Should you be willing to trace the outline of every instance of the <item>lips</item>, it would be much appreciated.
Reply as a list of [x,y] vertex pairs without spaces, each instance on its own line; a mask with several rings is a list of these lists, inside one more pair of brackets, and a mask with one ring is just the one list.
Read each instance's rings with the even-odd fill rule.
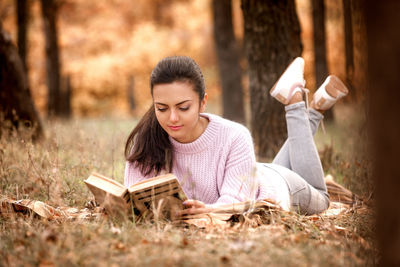
[[177,131],[183,127],[181,126],[167,126],[173,131]]

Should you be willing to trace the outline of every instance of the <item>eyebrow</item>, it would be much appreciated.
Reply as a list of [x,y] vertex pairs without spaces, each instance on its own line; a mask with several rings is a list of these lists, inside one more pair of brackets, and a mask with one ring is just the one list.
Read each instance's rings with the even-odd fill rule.
[[[176,106],[183,104],[189,101],[193,101],[191,100],[185,100],[181,102],[180,102],[175,105]],[[168,105],[163,103],[157,102],[154,103],[156,104],[165,106],[169,106]]]

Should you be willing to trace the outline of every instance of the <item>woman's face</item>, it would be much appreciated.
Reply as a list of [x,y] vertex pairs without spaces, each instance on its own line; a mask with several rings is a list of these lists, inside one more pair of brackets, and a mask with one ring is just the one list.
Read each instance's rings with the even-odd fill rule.
[[191,83],[180,81],[166,84],[158,84],[153,87],[153,98],[156,116],[158,121],[163,129],[173,138],[179,142],[184,143],[192,142],[198,138],[201,135],[205,128],[204,119],[199,116],[199,112],[204,112],[207,99],[207,94],[200,103],[198,93],[195,92]]

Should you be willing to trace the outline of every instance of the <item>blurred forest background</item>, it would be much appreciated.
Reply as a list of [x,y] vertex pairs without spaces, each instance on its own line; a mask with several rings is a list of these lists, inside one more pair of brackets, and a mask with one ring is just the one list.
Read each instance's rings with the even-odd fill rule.
[[[94,1],[72,0],[55,1],[57,8],[56,15],[61,78],[69,77],[71,89],[71,108],[73,117],[88,116],[127,116],[133,114],[139,117],[151,103],[148,83],[151,70],[162,57],[173,55],[187,55],[195,59],[201,67],[205,76],[210,102],[209,112],[222,114],[220,81],[213,37],[212,1],[206,0],[183,1],[179,0],[141,0],[133,2],[126,0]],[[352,26],[353,34],[354,61],[351,73],[346,73],[344,14],[342,1],[325,0],[326,50],[328,71],[345,81],[350,74],[352,84],[357,91],[352,100],[361,101],[365,85],[362,74],[366,65],[362,55],[365,51],[365,33],[360,12],[353,12]],[[47,116],[48,92],[46,84],[46,72],[45,35],[40,1],[27,1],[28,8],[27,19],[27,47],[26,58],[31,91],[37,108],[42,117]],[[305,74],[308,88],[314,90],[316,86],[314,70],[313,19],[312,0],[296,0],[296,7],[301,26],[302,55],[306,62]],[[242,84],[244,89],[245,104],[248,108],[248,86],[247,65],[243,49],[243,18],[239,0],[232,0],[234,35],[238,45],[240,65],[243,70]],[[6,31],[10,33],[13,43],[17,45],[17,32],[16,0],[2,0],[0,4],[0,18]],[[133,90],[132,97],[135,105],[130,104],[129,90]]]

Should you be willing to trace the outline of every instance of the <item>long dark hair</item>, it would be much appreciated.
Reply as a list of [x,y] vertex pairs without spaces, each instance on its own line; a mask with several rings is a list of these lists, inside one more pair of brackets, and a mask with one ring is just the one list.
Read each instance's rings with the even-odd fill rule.
[[[169,172],[172,170],[172,164],[173,154],[172,145],[167,134],[160,125],[156,117],[154,105],[152,105],[130,134],[127,140],[125,148],[125,156],[126,160],[135,164],[135,167],[139,168],[142,174],[146,176],[153,172],[156,176],[163,169]],[[198,93],[200,103],[203,99],[205,94],[205,85],[203,76],[200,68],[193,59],[185,56],[175,56],[162,59],[152,71],[150,79],[150,87],[152,97],[153,95],[153,87],[158,84],[168,84],[176,81],[187,82],[193,85],[193,90]]]

